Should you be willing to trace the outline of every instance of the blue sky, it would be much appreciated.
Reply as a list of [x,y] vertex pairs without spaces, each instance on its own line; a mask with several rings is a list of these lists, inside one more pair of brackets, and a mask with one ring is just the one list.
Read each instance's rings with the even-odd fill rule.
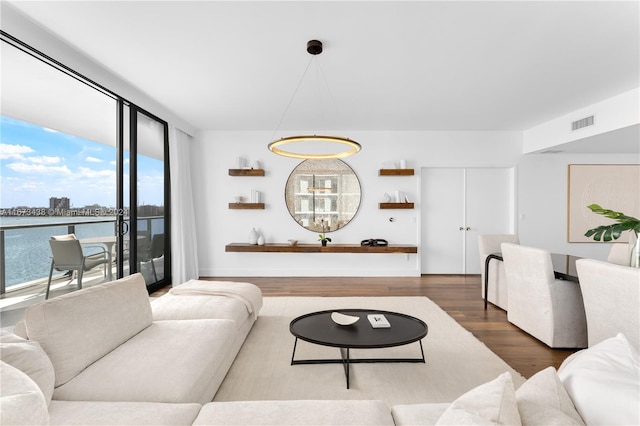
[[[115,169],[116,151],[114,147],[73,136],[7,117],[1,115],[0,128],[0,208],[7,208],[20,206],[37,207],[49,207],[49,197],[69,197],[73,207],[82,207],[95,204],[111,207],[115,207],[116,191],[116,176]],[[163,205],[163,163],[155,159],[140,156],[138,161],[139,185],[138,183],[139,204]],[[128,190],[124,195],[128,197]]]

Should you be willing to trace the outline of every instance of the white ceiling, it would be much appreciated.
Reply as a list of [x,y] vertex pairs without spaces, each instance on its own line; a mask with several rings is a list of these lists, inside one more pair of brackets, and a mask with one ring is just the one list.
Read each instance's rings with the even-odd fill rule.
[[[319,1],[154,1],[9,1],[12,6],[200,129],[217,130],[323,130],[523,130],[639,86],[640,74],[639,1],[494,1]],[[315,59],[287,113],[283,114],[311,57],[305,50],[309,39],[323,40],[326,51]],[[326,84],[316,78],[318,64]]]

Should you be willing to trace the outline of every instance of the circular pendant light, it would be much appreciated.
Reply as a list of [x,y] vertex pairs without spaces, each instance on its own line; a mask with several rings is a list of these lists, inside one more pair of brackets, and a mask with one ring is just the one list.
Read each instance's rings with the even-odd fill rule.
[[[294,135],[296,136],[285,137],[273,141],[268,144],[268,149],[275,154],[291,158],[319,160],[334,159],[340,159],[354,154],[360,151],[361,147],[359,143],[345,137],[324,135]],[[290,146],[301,143],[316,144],[336,144],[340,145],[339,150],[322,149],[323,152],[318,152],[296,151],[292,149],[283,149],[284,144]],[[323,52],[323,45],[321,41],[315,40],[311,40],[307,42],[307,52],[313,56],[318,55]],[[307,66],[289,104],[290,105],[295,97],[298,89],[307,72],[309,66]],[[288,105],[279,123],[281,123],[289,107]]]

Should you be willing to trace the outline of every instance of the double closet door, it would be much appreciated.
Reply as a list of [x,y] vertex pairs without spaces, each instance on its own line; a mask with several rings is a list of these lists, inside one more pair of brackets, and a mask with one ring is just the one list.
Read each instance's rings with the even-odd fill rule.
[[478,246],[478,235],[486,234],[514,233],[515,192],[514,168],[423,168],[421,174],[421,274],[480,274],[480,264]]

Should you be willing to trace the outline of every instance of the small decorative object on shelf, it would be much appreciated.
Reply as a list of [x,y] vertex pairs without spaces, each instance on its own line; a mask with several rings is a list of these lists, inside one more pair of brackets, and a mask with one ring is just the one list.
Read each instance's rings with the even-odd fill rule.
[[296,246],[298,242],[298,240],[293,239],[289,239],[288,242],[290,246]]
[[254,226],[251,231],[249,235],[249,244],[255,245],[257,244],[259,235]]
[[332,240],[331,238],[327,237],[326,236],[326,224],[324,220],[325,219],[320,219],[322,229],[323,233],[319,234],[319,241],[321,241],[322,246],[327,246],[327,242],[331,242]]
[[238,202],[238,204],[243,202],[244,198],[243,196],[236,196],[234,197],[236,202],[237,204]]
[[261,234],[260,234],[257,240],[257,245],[262,246],[266,245],[265,244],[265,239],[263,235]]

